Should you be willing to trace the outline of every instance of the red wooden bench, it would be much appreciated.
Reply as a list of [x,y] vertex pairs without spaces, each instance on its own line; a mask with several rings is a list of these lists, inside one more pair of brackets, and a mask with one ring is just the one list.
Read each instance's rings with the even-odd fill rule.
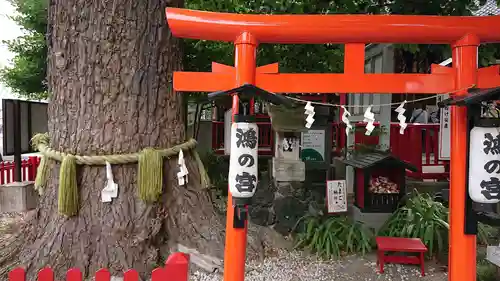
[[[424,263],[424,254],[427,250],[426,246],[422,242],[419,238],[407,238],[385,237],[376,237],[376,241],[378,249],[377,252],[377,262],[380,267],[380,273],[384,273],[384,263],[414,264],[420,264],[421,271],[421,275],[424,276],[425,274]],[[419,256],[404,256],[386,255],[386,252],[398,252],[419,253]]]

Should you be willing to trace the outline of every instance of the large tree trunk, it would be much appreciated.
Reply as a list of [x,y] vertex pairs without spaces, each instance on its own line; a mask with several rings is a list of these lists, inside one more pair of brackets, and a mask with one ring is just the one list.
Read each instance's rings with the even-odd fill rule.
[[[179,40],[172,37],[165,20],[164,9],[168,6],[182,6],[182,0],[150,0],[146,1],[128,0],[97,1],[51,0],[49,15],[49,56],[48,60],[49,86],[52,96],[49,108],[49,132],[53,149],[79,155],[114,154],[139,151],[146,147],[167,148],[185,141],[182,96],[172,91],[172,71],[180,69],[182,59]],[[201,187],[197,168],[188,153],[189,185],[179,188],[175,175],[178,170],[175,158],[165,162],[164,191],[159,203],[146,205],[138,198],[136,185],[137,165],[115,165],[112,172],[119,187],[119,196],[110,203],[101,203],[100,193],[105,183],[105,167],[78,166],[78,183],[80,199],[79,215],[67,219],[56,212],[60,162],[51,165],[50,183],[40,200],[40,205],[30,223],[31,230],[25,245],[20,253],[20,263],[26,267],[31,278],[41,267],[50,266],[56,271],[56,277],[61,280],[66,270],[72,267],[80,268],[85,276],[91,276],[100,268],[109,268],[114,275],[133,268],[146,275],[167,257],[170,247],[178,242],[197,249],[201,252],[221,257],[223,245],[223,225],[215,213],[207,194]]]

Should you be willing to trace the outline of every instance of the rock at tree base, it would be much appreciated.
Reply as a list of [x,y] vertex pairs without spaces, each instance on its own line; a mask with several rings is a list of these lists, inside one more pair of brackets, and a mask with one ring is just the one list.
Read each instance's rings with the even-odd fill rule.
[[487,255],[486,259],[490,262],[494,264],[498,267],[500,267],[500,246],[487,246]]
[[13,182],[8,184],[2,185],[0,187],[0,213],[21,212],[27,211],[36,208],[38,201],[38,195],[34,188],[34,182]]

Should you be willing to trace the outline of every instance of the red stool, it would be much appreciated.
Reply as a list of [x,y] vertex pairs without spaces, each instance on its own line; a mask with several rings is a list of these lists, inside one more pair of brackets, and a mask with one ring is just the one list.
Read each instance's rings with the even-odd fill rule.
[[[377,262],[380,267],[380,273],[384,273],[384,263],[413,264],[420,265],[421,271],[422,276],[425,276],[424,261],[424,253],[427,252],[427,249],[420,239],[416,238],[407,238],[385,237],[376,237],[376,241],[378,249],[377,252]],[[386,252],[398,252],[419,253],[419,256],[402,256],[386,255]]]

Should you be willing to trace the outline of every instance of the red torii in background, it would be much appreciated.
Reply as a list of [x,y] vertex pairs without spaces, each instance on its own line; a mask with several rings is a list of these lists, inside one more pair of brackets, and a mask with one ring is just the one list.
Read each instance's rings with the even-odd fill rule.
[[[174,36],[193,39],[235,42],[235,67],[213,63],[212,73],[188,72],[174,72],[174,90],[179,91],[211,91],[226,90],[249,83],[274,93],[407,93],[438,94],[456,91],[455,95],[465,95],[470,87],[489,88],[500,86],[500,65],[477,69],[477,49],[480,43],[500,43],[500,32],[494,30],[500,25],[500,16],[477,17],[377,15],[249,15],[206,12],[167,7],[166,12],[168,24]],[[451,111],[450,217],[449,281],[476,281],[476,236],[464,234],[466,181],[467,121],[466,108],[452,106]],[[453,67],[432,66],[431,74],[364,74],[365,43],[451,44]],[[344,74],[278,74],[277,64],[256,67],[256,51],[259,43],[302,44],[319,44],[330,43],[345,44]],[[234,215],[231,196],[228,196],[224,277],[224,281],[244,281],[246,246],[246,229],[235,229],[232,224]],[[238,96],[233,95],[233,114],[238,114]],[[249,111],[253,114],[253,102]]]

